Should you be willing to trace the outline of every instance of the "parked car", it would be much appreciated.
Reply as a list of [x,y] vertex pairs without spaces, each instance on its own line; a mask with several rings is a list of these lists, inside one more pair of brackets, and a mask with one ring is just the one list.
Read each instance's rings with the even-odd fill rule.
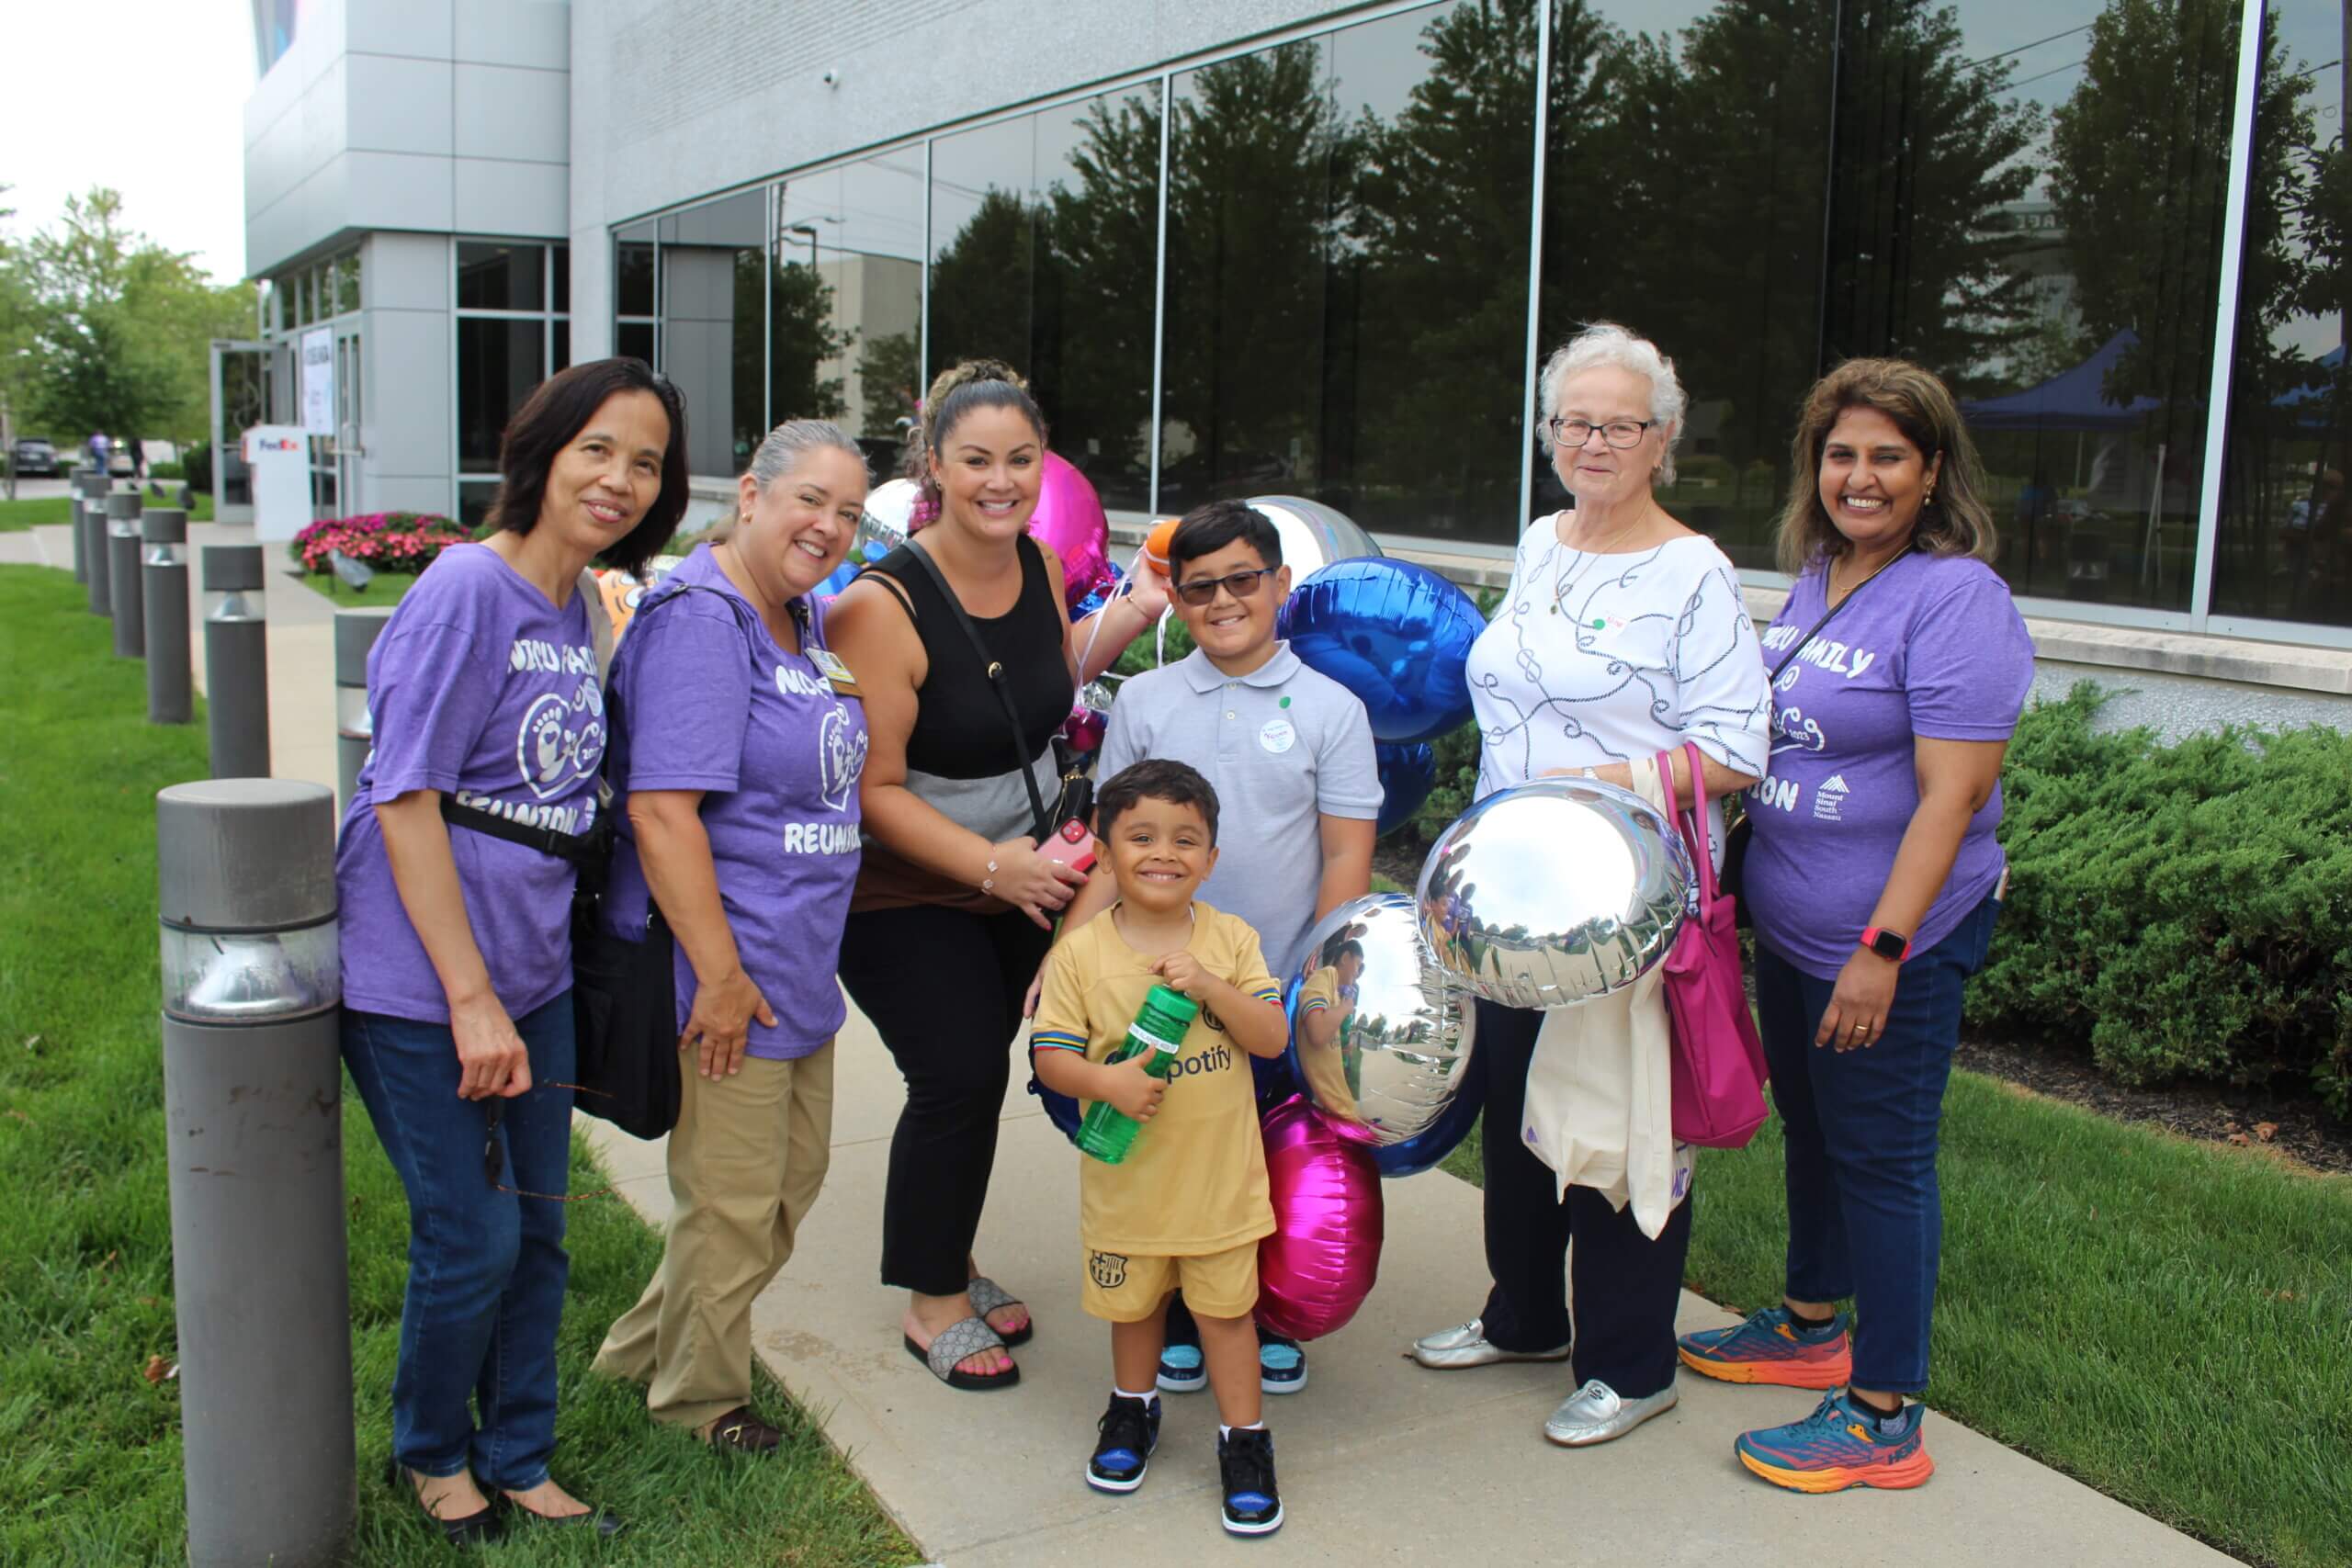
[[59,471],[56,452],[51,440],[39,437],[20,437],[14,444],[13,457],[15,472],[20,477],[36,475],[53,478]]

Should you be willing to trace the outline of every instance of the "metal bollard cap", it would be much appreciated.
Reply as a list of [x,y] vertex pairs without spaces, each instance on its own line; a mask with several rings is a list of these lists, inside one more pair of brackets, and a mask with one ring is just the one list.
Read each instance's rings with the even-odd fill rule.
[[362,687],[367,683],[367,659],[391,610],[389,606],[338,610],[334,615],[335,681],[338,685]]
[[261,590],[265,585],[265,552],[260,545],[228,544],[202,546],[199,554],[202,592],[249,592]]
[[147,544],[185,544],[187,536],[187,513],[183,509],[165,507],[145,510],[141,519],[141,537]]
[[143,506],[143,498],[136,489],[126,491],[118,491],[106,494],[104,503],[106,514],[110,521],[136,519],[141,516]]
[[191,782],[164,788],[157,796],[159,916],[166,925],[221,931],[275,931],[313,925],[334,917],[337,908],[334,866],[336,821],[333,792],[322,785],[292,780],[229,779]]

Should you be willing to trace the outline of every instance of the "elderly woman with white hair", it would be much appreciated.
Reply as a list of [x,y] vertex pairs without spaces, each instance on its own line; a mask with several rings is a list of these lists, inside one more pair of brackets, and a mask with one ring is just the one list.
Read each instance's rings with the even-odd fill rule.
[[[1653,344],[1615,324],[1594,323],[1553,355],[1542,373],[1542,431],[1574,508],[1532,521],[1519,542],[1508,595],[1470,653],[1469,676],[1481,739],[1480,796],[1545,774],[1573,773],[1631,787],[1636,764],[1671,750],[1675,790],[1687,800],[1694,784],[1711,803],[1753,783],[1766,772],[1770,695],[1759,645],[1731,563],[1712,541],[1679,522],[1657,502],[1655,487],[1670,480],[1687,400],[1668,361]],[[1545,1437],[1569,1447],[1617,1438],[1676,1404],[1674,1322],[1690,1232],[1687,1179],[1675,1180],[1671,1211],[1654,1237],[1637,1222],[1635,1205],[1558,1179],[1529,1144],[1528,1077],[1544,1013],[1478,1002],[1474,1070],[1484,1074],[1484,1241],[1493,1286],[1477,1317],[1418,1340],[1411,1355],[1434,1370],[1572,1358],[1575,1390],[1545,1423]],[[1701,752],[1700,779],[1690,780],[1686,740]],[[1573,1322],[1565,1275],[1573,1240]]]

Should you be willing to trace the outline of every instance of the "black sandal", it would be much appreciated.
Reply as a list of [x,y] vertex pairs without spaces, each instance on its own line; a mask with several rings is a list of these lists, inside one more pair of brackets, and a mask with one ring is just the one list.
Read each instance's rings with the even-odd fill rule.
[[[986,1276],[975,1276],[967,1283],[967,1293],[976,1313],[985,1321],[989,1314],[1007,1306],[1021,1306],[1026,1311],[1025,1303]],[[1033,1314],[1021,1327],[1013,1331],[995,1330],[1006,1347],[1012,1348],[1025,1344],[1033,1337],[1035,1325]]]
[[502,1490],[495,1494],[497,1501],[494,1506],[521,1517],[529,1526],[552,1528],[590,1527],[599,1540],[608,1540],[619,1534],[626,1528],[623,1520],[602,1507],[590,1508],[579,1514],[558,1516],[541,1514],[516,1500],[514,1496]]
[[967,1392],[984,1392],[1012,1386],[1019,1382],[1020,1370],[1017,1365],[995,1375],[961,1371],[957,1363],[987,1349],[1004,1348],[1005,1340],[976,1314],[955,1322],[937,1335],[927,1351],[910,1336],[902,1334],[902,1343],[909,1353],[923,1363],[938,1380],[953,1389]]
[[394,1457],[388,1457],[385,1476],[387,1484],[406,1490],[424,1517],[437,1529],[447,1543],[460,1546],[488,1545],[499,1539],[502,1533],[494,1502],[472,1514],[458,1517],[444,1517],[424,1505],[414,1472],[407,1472]]

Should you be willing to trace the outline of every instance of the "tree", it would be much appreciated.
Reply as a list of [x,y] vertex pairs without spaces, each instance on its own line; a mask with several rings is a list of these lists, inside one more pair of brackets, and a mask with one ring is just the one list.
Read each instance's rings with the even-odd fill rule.
[[[38,306],[24,257],[17,246],[0,235],[0,464],[5,464],[7,498],[15,500],[16,481],[14,442],[33,390],[34,339]],[[14,208],[0,207],[0,220],[14,216]],[[12,187],[0,184],[0,196]]]
[[250,317],[251,295],[241,286],[214,287],[187,253],[170,251],[123,224],[120,197],[102,186],[85,197],[68,197],[61,223],[36,235],[25,248],[35,313],[33,342],[39,365],[31,401],[61,440],[75,440],[93,431],[187,443],[201,439],[209,425],[210,339],[239,333]]

